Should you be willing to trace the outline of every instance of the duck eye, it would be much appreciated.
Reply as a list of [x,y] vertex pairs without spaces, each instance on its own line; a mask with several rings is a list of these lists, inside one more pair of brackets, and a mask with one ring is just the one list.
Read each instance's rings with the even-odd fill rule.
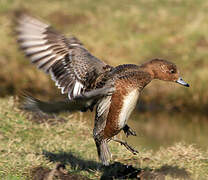
[[170,71],[171,74],[175,73],[175,71],[176,70],[172,69]]

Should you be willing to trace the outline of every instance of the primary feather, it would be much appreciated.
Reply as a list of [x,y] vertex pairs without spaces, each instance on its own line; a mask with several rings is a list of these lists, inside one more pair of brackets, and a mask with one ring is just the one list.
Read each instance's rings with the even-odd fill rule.
[[51,77],[55,82],[56,86],[61,89],[61,94],[68,94],[68,98],[71,100],[85,92],[88,87],[91,86],[98,76],[106,71],[106,67],[111,67],[101,61],[92,55],[90,53],[77,38],[73,37],[67,38],[63,35],[54,30],[49,24],[40,21],[28,15],[22,14],[18,19],[18,24],[16,29],[18,34],[17,38],[20,46],[33,64],[35,64],[38,68],[51,75]]

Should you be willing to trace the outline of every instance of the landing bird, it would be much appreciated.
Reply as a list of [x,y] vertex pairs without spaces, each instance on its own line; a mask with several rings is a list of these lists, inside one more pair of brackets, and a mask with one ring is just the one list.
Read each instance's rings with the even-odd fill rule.
[[174,63],[161,59],[153,59],[141,65],[125,64],[113,67],[93,56],[76,37],[66,37],[56,31],[48,24],[26,14],[21,14],[17,19],[17,25],[16,29],[18,42],[20,47],[33,64],[46,73],[50,75],[55,82],[56,86],[60,89],[62,94],[68,94],[67,100],[58,102],[45,102],[27,95],[24,105],[25,109],[32,111],[41,111],[49,113],[65,111],[74,111],[79,110],[84,111],[96,109],[93,133],[93,137],[96,145],[99,158],[105,166],[109,165],[109,160],[111,156],[108,146],[108,142],[112,140],[116,141],[122,144],[133,153],[138,153],[134,149],[125,142],[114,138],[122,129],[126,135],[137,135],[127,124],[127,120],[135,107],[139,96],[144,87],[154,79],[176,82],[184,86],[190,87],[179,75],[179,71]]

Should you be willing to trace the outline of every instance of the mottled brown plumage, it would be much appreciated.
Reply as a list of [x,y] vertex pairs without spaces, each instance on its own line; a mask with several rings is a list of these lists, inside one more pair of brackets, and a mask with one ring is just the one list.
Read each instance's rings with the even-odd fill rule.
[[[56,84],[63,94],[68,94],[68,99],[61,102],[44,102],[28,96],[24,105],[25,109],[33,111],[43,111],[49,113],[65,111],[74,111],[78,110],[85,111],[89,109],[92,110],[96,105],[96,111],[93,134],[94,139],[97,147],[98,155],[104,165],[108,165],[108,161],[111,155],[107,143],[122,130],[128,135],[136,135],[127,125],[127,121],[131,113],[135,106],[140,93],[146,85],[154,79],[176,82],[185,86],[189,85],[180,78],[176,65],[165,60],[157,59],[152,60],[145,63],[140,66],[132,64],[126,64],[115,67],[110,66],[92,55],[90,53],[76,37],[68,38],[57,32],[49,25],[29,16],[23,14],[19,16],[16,30],[19,44],[32,63],[45,72],[50,74],[52,79],[56,82]],[[122,144],[132,151],[131,147],[124,143]]]

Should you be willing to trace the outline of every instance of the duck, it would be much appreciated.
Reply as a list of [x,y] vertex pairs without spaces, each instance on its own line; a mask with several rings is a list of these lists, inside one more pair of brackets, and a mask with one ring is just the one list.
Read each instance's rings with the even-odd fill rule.
[[64,101],[54,102],[48,102],[37,99],[31,96],[27,96],[24,105],[24,109],[32,111],[40,111],[48,113],[58,113],[62,111],[80,111],[84,112],[95,109],[93,136],[97,149],[98,156],[104,166],[108,166],[111,158],[111,154],[108,147],[108,143],[112,140],[120,143],[133,153],[135,154],[139,152],[125,142],[115,138],[122,130],[127,136],[131,135],[136,136],[136,132],[128,126],[127,121],[135,107],[141,92],[151,81],[157,79],[177,83],[184,86],[189,87],[189,84],[184,81],[180,75],[179,71],[175,64],[164,59],[152,59],[140,65],[132,64],[124,64],[114,67],[107,64],[94,56],[88,51],[80,40],[74,36],[66,37],[54,29],[51,25],[31,16],[27,14],[19,14],[17,18],[16,33],[17,31],[17,41],[19,46],[30,61],[33,64],[39,69],[50,75],[55,84],[61,91],[61,93],[67,96]]

